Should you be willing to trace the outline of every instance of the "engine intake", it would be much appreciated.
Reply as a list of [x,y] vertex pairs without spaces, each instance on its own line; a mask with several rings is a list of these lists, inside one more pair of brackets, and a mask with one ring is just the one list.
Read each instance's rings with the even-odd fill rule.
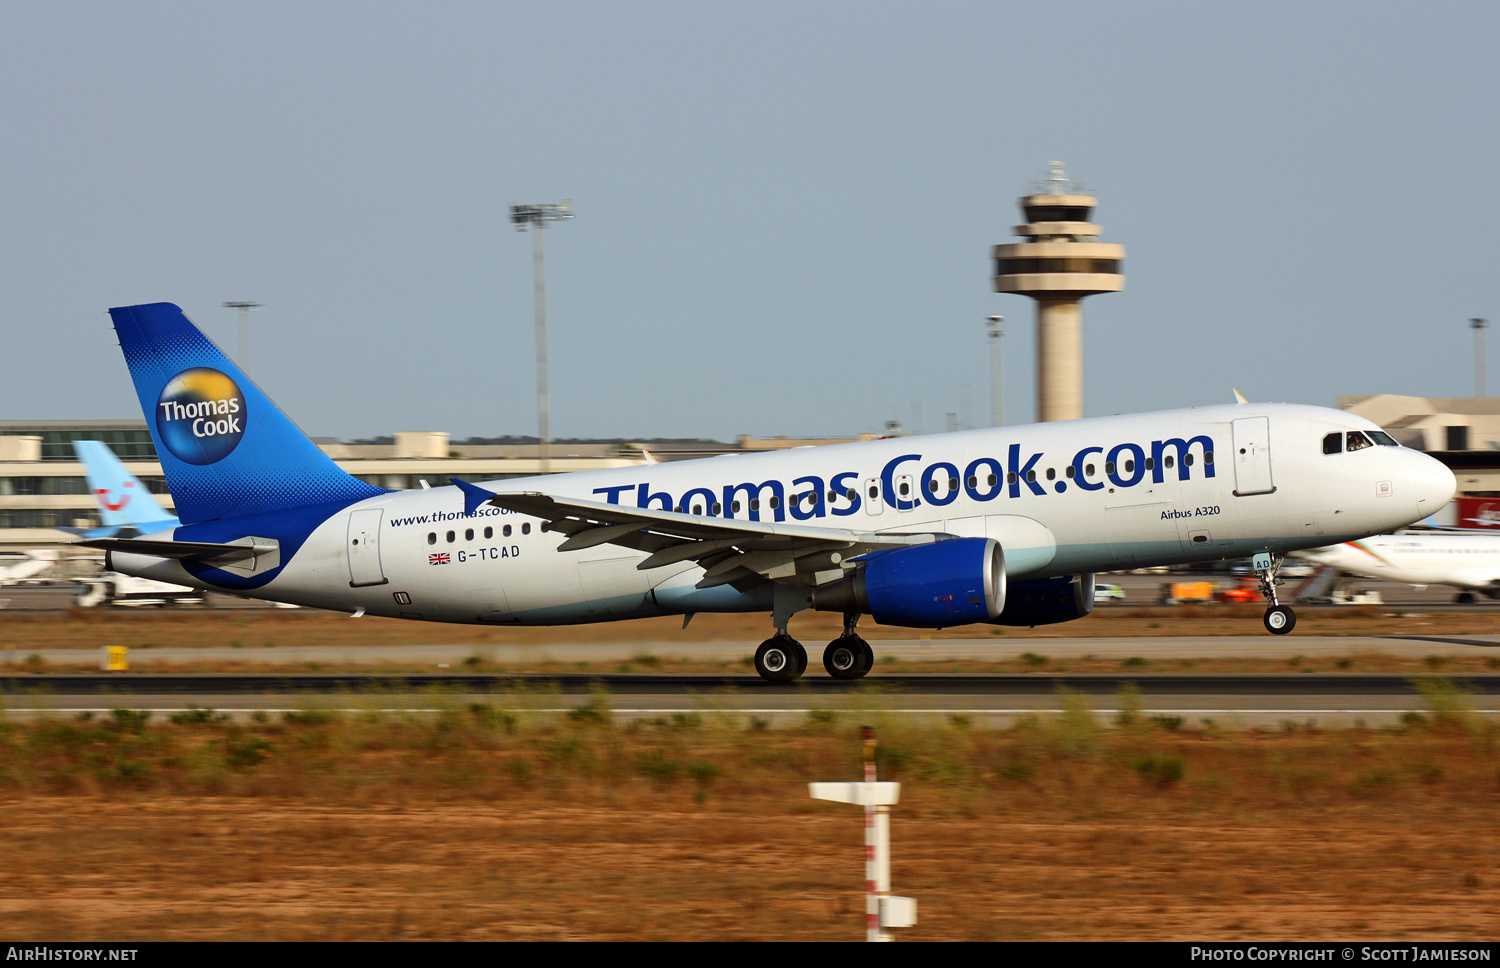
[[853,573],[837,582],[813,589],[813,608],[820,610],[870,614],[880,624],[922,628],[938,628],[998,620],[1006,606],[1006,581],[1003,552],[998,542],[990,538],[959,538],[871,554],[857,561]]

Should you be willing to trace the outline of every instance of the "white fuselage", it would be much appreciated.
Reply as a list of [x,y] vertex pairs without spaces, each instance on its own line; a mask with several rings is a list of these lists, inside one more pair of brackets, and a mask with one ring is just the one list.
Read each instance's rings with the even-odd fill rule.
[[1492,592],[1500,589],[1500,534],[1453,533],[1406,533],[1393,535],[1381,535],[1299,552],[1299,556],[1356,576],[1420,585],[1439,584]]
[[[484,486],[499,492],[535,491],[598,502],[870,532],[933,532],[998,539],[1010,581],[1300,550],[1378,534],[1421,520],[1453,495],[1454,476],[1436,460],[1404,447],[1376,446],[1354,453],[1324,454],[1319,443],[1330,431],[1375,429],[1369,422],[1339,411],[1296,405],[1238,405],[855,443],[493,482]],[[441,621],[564,624],[673,613],[769,609],[766,598],[728,588],[694,589],[704,570],[690,561],[639,571],[646,553],[608,544],[559,554],[562,535],[542,530],[541,521],[486,505],[466,517],[463,494],[452,486],[379,495],[329,514],[269,583],[237,594],[310,606]],[[220,587],[192,576],[176,561],[116,553],[114,569],[164,581]]]
[[26,557],[0,567],[0,585],[11,584],[39,580],[54,569],[59,559],[59,553],[52,549],[35,549],[26,553]]

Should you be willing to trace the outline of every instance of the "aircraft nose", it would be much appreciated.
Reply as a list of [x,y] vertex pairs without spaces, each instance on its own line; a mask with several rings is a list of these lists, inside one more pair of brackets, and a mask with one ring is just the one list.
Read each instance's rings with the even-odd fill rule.
[[1426,454],[1414,453],[1415,465],[1410,475],[1411,484],[1417,500],[1417,510],[1422,519],[1435,513],[1451,501],[1456,492],[1456,477],[1448,467],[1436,459]]

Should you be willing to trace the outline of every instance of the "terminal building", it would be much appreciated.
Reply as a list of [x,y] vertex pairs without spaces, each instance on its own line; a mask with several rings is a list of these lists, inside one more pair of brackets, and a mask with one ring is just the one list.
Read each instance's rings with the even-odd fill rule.
[[[104,441],[169,511],[174,507],[145,419],[76,421],[0,421],[0,552],[66,544],[76,539],[61,527],[89,528],[99,525],[98,509],[71,443],[76,440]],[[542,474],[541,450],[532,438],[506,438],[453,442],[445,432],[402,432],[368,441],[343,442],[326,437],[312,440],[344,470],[363,481],[394,490],[447,485],[451,479],[488,482]],[[872,439],[880,435],[864,434],[853,437],[818,439],[740,436],[734,444],[704,440],[602,441],[553,441],[548,468],[553,473],[613,468],[734,453],[753,453],[794,447]]]

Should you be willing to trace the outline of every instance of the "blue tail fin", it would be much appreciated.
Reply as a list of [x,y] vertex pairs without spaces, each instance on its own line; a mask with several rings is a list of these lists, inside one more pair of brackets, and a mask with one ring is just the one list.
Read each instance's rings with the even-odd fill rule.
[[99,508],[103,525],[107,528],[131,527],[143,532],[154,532],[177,527],[178,520],[162,508],[145,485],[129,472],[106,444],[98,441],[75,440],[73,446],[85,469],[89,487]]
[[346,474],[326,456],[172,303],[158,303],[109,310],[181,521],[186,524],[226,517],[339,501],[351,502],[386,492]]

